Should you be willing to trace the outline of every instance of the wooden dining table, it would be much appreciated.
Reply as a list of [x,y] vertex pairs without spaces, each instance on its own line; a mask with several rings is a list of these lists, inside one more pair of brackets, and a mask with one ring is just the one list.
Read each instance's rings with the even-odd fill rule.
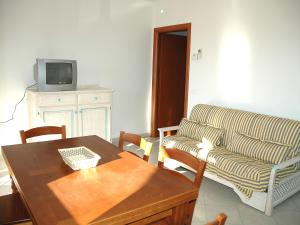
[[[168,224],[182,225],[186,223],[189,202],[197,200],[198,188],[169,173],[165,170],[149,164],[141,159],[125,151],[121,151],[114,145],[96,136],[81,137],[41,142],[6,146],[2,146],[2,153],[16,187],[30,215],[33,224],[42,225],[111,224],[156,224],[155,221],[162,221]],[[57,149],[84,146],[101,156],[97,167],[83,170],[75,171],[65,164]]]

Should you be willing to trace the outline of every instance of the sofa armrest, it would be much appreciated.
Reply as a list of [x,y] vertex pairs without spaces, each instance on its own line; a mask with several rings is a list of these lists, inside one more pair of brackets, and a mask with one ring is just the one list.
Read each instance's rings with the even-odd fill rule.
[[296,156],[298,157],[295,157],[291,159],[281,163],[273,166],[272,169],[272,171],[275,170],[283,169],[289,166],[297,163],[300,162],[300,156]]
[[277,171],[281,169],[283,169],[287,167],[297,163],[300,162],[300,156],[298,156],[291,159],[281,163],[273,166],[271,170],[270,178],[268,186],[268,190],[266,208],[266,214],[270,216],[272,214],[273,204],[273,195],[276,178]]
[[179,129],[179,126],[172,126],[168,127],[158,128],[159,134],[160,145],[161,147],[162,140],[164,136],[164,133],[167,132],[177,130]]

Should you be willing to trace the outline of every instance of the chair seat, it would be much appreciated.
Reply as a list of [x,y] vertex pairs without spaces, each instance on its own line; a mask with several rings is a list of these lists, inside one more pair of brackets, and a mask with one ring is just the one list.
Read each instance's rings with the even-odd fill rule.
[[30,217],[26,209],[26,208],[21,199],[19,193],[15,193],[7,195],[3,196],[0,196],[0,223],[1,225],[5,225],[16,224],[30,221]]

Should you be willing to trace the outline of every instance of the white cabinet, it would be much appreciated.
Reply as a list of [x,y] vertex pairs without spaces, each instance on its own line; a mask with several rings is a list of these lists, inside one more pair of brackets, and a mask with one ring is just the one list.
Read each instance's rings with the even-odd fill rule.
[[95,134],[105,139],[109,139],[110,129],[109,123],[110,119],[110,108],[109,106],[101,105],[97,105],[93,106],[81,106],[79,107],[78,122],[79,134],[82,136],[90,135]]
[[36,90],[29,90],[27,100],[28,100],[29,116],[29,124],[30,128],[38,126],[48,125],[57,126],[66,125],[67,133],[67,137],[71,137],[91,135],[97,135],[111,142],[111,116],[112,90],[98,87],[83,87],[75,91],[49,92],[39,92]]
[[60,106],[62,107],[40,107],[36,119],[42,124],[33,124],[29,127],[41,126],[40,125],[54,126],[58,126],[65,125],[66,127],[66,131],[67,137],[72,137],[76,136],[76,118],[75,120],[76,114],[76,107],[68,106],[64,106],[66,107]]

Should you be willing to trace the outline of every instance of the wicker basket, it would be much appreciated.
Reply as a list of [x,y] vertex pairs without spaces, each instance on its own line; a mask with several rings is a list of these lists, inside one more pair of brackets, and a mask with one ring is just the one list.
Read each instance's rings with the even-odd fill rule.
[[101,158],[100,156],[89,149],[83,146],[79,147],[61,149],[58,149],[59,152],[62,157],[62,158],[67,165],[68,165],[74,170],[88,169],[89,168],[96,167],[98,162]]

